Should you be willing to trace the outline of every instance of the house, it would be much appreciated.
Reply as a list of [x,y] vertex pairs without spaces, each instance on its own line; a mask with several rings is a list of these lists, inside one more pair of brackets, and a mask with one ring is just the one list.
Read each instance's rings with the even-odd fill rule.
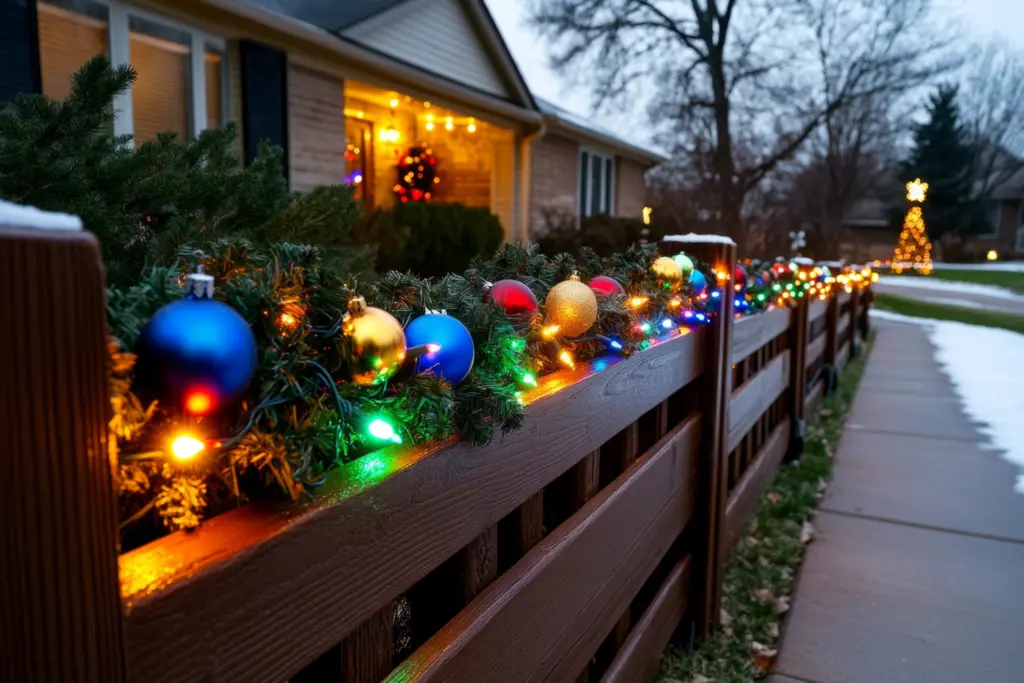
[[862,263],[892,259],[898,238],[900,233],[893,224],[893,214],[891,205],[879,197],[866,197],[852,203],[842,220],[838,254],[839,258],[851,263]]
[[[643,204],[643,172],[663,158],[533,97],[482,0],[151,0],[3,0],[0,6],[0,102],[20,92],[41,92],[56,99],[68,95],[71,75],[96,52],[106,54],[113,63],[131,63],[139,74],[135,85],[115,101],[114,132],[145,141],[168,129],[185,138],[233,119],[240,128],[240,153],[246,162],[253,160],[263,139],[283,147],[290,187],[302,191],[326,184],[352,183],[367,210],[422,198],[487,207],[502,220],[508,240],[527,240],[545,206],[584,215],[599,212],[640,217]],[[429,188],[403,186],[402,164],[415,159],[431,163],[434,177]]]
[[968,255],[979,260],[984,259],[989,251],[994,250],[1001,259],[1024,259],[1024,165],[1005,176],[991,192],[991,197],[986,206],[986,223],[988,231],[972,235],[965,241]]

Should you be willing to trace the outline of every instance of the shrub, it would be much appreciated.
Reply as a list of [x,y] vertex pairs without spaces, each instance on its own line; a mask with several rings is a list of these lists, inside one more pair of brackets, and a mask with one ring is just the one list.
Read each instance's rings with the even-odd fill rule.
[[632,245],[644,239],[650,242],[656,242],[661,237],[650,226],[644,225],[642,220],[626,217],[615,217],[603,214],[580,218],[578,228],[575,216],[564,212],[547,212],[544,217],[545,226],[542,235],[536,240],[544,253],[566,253],[579,254],[581,249],[586,247],[605,257],[625,251]]
[[411,271],[423,277],[463,272],[475,257],[492,255],[504,240],[504,231],[498,218],[486,208],[444,203],[411,203],[397,205],[392,209],[378,209],[363,219],[357,227],[354,238],[356,243],[378,245],[378,270],[383,270]]

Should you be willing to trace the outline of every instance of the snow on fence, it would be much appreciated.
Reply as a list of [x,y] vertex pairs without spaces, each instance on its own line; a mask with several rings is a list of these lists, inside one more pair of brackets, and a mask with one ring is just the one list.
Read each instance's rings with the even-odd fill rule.
[[[656,671],[661,652],[681,624],[701,636],[713,628],[720,612],[722,563],[784,458],[799,453],[805,418],[852,353],[868,318],[857,293],[734,321],[731,296],[714,323],[625,359],[604,359],[543,378],[530,398],[526,426],[480,449],[457,443],[387,449],[338,470],[313,503],[303,506],[248,505],[208,521],[197,532],[173,534],[121,556],[117,554],[116,501],[105,442],[108,411],[102,269],[94,239],[84,232],[0,231],[0,265],[8,283],[4,320],[8,341],[0,358],[4,402],[0,420],[8,440],[0,486],[5,522],[0,655],[11,680],[153,683],[455,681],[646,681]],[[686,241],[686,251],[723,267],[736,262],[735,245],[720,240]],[[663,251],[676,254],[682,244],[666,241]]]

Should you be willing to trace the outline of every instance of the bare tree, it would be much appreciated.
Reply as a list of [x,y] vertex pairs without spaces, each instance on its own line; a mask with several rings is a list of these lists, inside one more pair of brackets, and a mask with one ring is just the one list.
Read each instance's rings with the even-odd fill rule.
[[972,52],[977,56],[966,64],[959,92],[961,114],[969,132],[970,140],[975,149],[975,193],[979,200],[986,201],[1003,186],[1015,178],[1024,168],[1024,55],[1001,40],[994,40]]
[[666,136],[661,139],[681,159],[689,185],[702,191],[715,229],[740,237],[745,203],[751,192],[782,164],[793,157],[819,127],[849,105],[908,87],[931,74],[946,44],[923,24],[932,0],[533,0],[532,21],[551,42],[554,66],[593,75],[593,90],[601,101],[620,101],[645,89],[655,96],[650,115]]

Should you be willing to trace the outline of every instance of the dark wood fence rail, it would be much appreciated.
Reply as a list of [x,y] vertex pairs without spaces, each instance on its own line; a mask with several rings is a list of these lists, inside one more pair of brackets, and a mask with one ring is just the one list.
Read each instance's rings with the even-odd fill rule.
[[[107,471],[102,286],[95,245],[88,236],[0,230],[0,258],[8,285],[8,343],[0,357],[5,399],[0,423],[14,439],[4,456],[0,490],[5,512],[0,651],[4,680],[173,683],[268,682],[316,683],[565,681],[570,683],[648,681],[673,634],[700,637],[713,629],[720,613],[722,564],[783,459],[798,454],[804,421],[854,350],[857,330],[866,330],[867,314],[854,293],[734,321],[731,295],[714,324],[665,341],[629,359],[604,359],[544,378],[530,397],[526,427],[479,449],[456,443],[384,450],[335,471],[314,502],[304,507],[249,505],[209,521],[194,533],[177,533],[117,558],[113,491]],[[736,258],[734,244],[712,239],[662,245],[666,254],[684,249],[729,271]]]

